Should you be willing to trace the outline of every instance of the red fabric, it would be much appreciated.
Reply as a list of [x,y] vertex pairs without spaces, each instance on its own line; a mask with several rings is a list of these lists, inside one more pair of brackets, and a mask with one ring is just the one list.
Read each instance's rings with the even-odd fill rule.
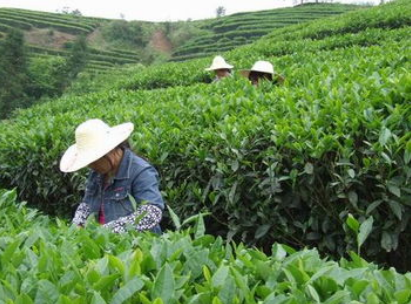
[[[101,206],[99,212],[99,222],[101,225],[105,224],[105,220],[104,207],[104,202],[102,199]],[[109,183],[105,183],[103,187],[103,191],[106,190],[109,185]],[[102,198],[104,195],[105,194],[102,194]]]
[[105,218],[103,204],[102,202],[99,213],[99,222],[101,225],[105,224]]

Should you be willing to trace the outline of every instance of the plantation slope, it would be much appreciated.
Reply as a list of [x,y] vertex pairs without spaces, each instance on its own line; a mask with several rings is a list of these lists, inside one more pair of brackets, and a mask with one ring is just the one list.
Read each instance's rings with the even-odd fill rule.
[[411,300],[411,277],[409,273],[404,275],[397,273],[394,269],[384,270],[366,262],[352,252],[350,260],[343,259],[338,262],[322,259],[316,250],[304,250],[296,252],[291,248],[275,244],[270,256],[256,249],[248,248],[240,244],[226,243],[219,237],[204,234],[199,223],[195,229],[177,232],[168,232],[159,237],[144,233],[115,234],[91,223],[84,230],[71,226],[60,220],[52,220],[16,202],[14,192],[0,191],[0,219],[3,224],[0,228],[0,303],[132,303],[136,304],[153,303],[179,303],[202,304],[217,303],[228,304],[311,303],[315,302],[330,303],[354,303],[353,301],[380,303],[406,303]]
[[[221,39],[215,43],[221,43],[231,37],[231,48],[249,43],[261,35],[261,30],[255,30],[241,29],[242,26],[249,27],[256,20],[265,19],[267,23],[275,19],[277,23],[264,26],[264,34],[279,26],[285,26],[338,14],[360,8],[354,5],[322,4],[301,8],[276,9],[258,12],[237,14],[217,19],[185,22],[150,22],[138,21],[128,22],[121,20],[114,20],[65,14],[51,13],[10,8],[0,8],[0,40],[12,27],[24,31],[30,56],[67,56],[68,50],[74,41],[81,35],[85,35],[90,46],[89,63],[85,70],[91,74],[104,74],[112,72],[112,68],[107,66],[106,61],[118,66],[127,64],[148,63],[158,60],[166,60],[171,54],[176,46],[183,45],[194,36],[203,40],[207,37],[216,40],[211,32],[217,31]],[[240,30],[225,29],[223,25],[219,30],[219,25],[233,23],[239,25]],[[112,24],[116,33],[109,37],[107,33],[110,28]],[[135,43],[136,35],[145,35],[139,43]],[[175,54],[182,53],[181,58],[187,57],[187,51],[182,50]],[[203,56],[204,46],[199,48],[199,56]],[[253,33],[251,39],[244,39],[243,34],[249,36]],[[170,41],[173,37],[177,39],[173,45]],[[191,50],[189,56],[195,56],[195,52]],[[140,31],[134,27],[138,23]],[[227,42],[224,49],[227,50]],[[195,32],[190,34],[191,29]]]
[[[319,50],[331,50],[339,48],[348,48],[352,46],[363,46],[378,45],[382,42],[389,40],[402,40],[411,39],[411,2],[406,0],[398,0],[382,6],[366,9],[358,10],[331,18],[327,18],[327,22],[319,20],[275,30],[270,34],[249,46],[240,47],[223,55],[235,67],[235,71],[251,67],[256,60],[265,59],[269,60],[275,64],[276,69],[287,76],[284,72],[286,65],[282,56],[305,53],[313,56]],[[185,86],[200,82],[210,82],[212,78],[211,74],[203,70],[211,64],[212,56],[204,59],[190,60],[183,63],[171,63],[156,65],[137,73],[126,73],[124,77],[118,76],[108,82],[97,78],[87,86],[80,84],[80,91],[75,84],[73,92],[79,93],[95,91],[106,88],[131,89],[153,89],[181,85]],[[84,82],[84,78],[79,81]]]
[[361,8],[356,5],[332,4],[314,4],[312,3],[289,8],[243,13],[239,13],[211,20],[197,22],[200,28],[208,30],[210,32],[203,35],[196,36],[177,48],[174,52],[172,58],[173,61],[179,61],[213,55],[226,51],[231,50],[242,45],[252,43],[262,36],[267,34],[278,28],[287,27],[291,25],[332,16],[333,16]]
[[[67,56],[68,52],[67,48],[78,36],[83,35],[88,36],[102,26],[110,22],[110,19],[97,18],[80,16],[76,16],[69,14],[63,14],[40,12],[20,9],[6,8],[0,8],[0,30],[7,33],[10,28],[16,28],[24,31],[28,47],[28,51],[30,56],[46,55],[51,56]],[[110,62],[120,65],[140,62],[139,55],[135,53],[124,52],[119,50],[111,51],[90,47],[89,52],[89,60],[94,62],[94,64],[89,64],[86,68],[87,71],[91,71],[105,69],[104,62]]]
[[[354,24],[352,15],[341,16],[330,22],[329,26],[316,24],[296,29],[294,35],[303,37],[328,33],[326,39],[314,40],[296,50],[284,40],[276,43],[263,40],[255,44],[256,55],[251,47],[229,53],[240,62],[250,62],[263,51],[288,49],[275,63],[287,79],[285,86],[277,87],[266,84],[259,88],[252,87],[245,79],[234,77],[214,85],[182,83],[176,76],[182,70],[191,78],[193,71],[202,69],[201,61],[164,65],[160,79],[159,69],[145,74],[152,81],[166,80],[169,88],[146,90],[111,89],[77,96],[69,95],[18,113],[14,118],[0,124],[0,182],[3,188],[17,187],[20,196],[49,213],[69,215],[78,202],[86,173],[63,175],[58,169],[58,162],[65,149],[73,142],[75,126],[87,118],[99,117],[111,124],[132,120],[137,127],[131,138],[139,153],[147,157],[161,171],[163,195],[178,215],[185,218],[202,211],[211,212],[206,221],[207,231],[260,246],[269,251],[273,240],[297,247],[317,246],[320,251],[340,257],[355,247],[354,238],[347,238],[343,225],[350,213],[361,222],[372,217],[374,221],[371,236],[364,245],[363,254],[379,262],[397,266],[403,269],[411,269],[408,258],[410,233],[411,123],[411,80],[409,14],[410,1],[400,1],[361,12],[360,17],[376,27],[366,30],[360,21]],[[400,19],[393,25],[391,17],[395,12]]]

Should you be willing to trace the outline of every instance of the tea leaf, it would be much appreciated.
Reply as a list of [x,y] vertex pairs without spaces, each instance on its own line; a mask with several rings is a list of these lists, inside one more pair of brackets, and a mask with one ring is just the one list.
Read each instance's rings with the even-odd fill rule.
[[144,282],[137,277],[135,277],[129,281],[115,293],[110,303],[115,304],[120,304],[128,300],[144,286]]
[[363,222],[360,226],[359,233],[357,237],[357,239],[358,247],[360,248],[363,244],[370,234],[372,230],[374,219],[373,221],[373,217],[369,217],[368,219]]

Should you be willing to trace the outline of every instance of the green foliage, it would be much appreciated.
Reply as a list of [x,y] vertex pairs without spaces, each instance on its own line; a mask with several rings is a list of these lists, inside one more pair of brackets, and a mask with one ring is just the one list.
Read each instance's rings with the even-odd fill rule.
[[208,31],[201,29],[197,26],[191,21],[179,21],[179,22],[168,24],[170,23],[165,23],[164,28],[165,26],[165,32],[174,47],[180,46],[185,43],[189,40],[195,37],[201,36],[208,32]]
[[343,259],[338,262],[321,258],[316,250],[305,249],[297,252],[287,246],[274,244],[269,255],[244,245],[224,242],[221,237],[206,235],[196,237],[188,230],[177,232],[167,232],[160,237],[156,235],[131,231],[126,234],[115,234],[93,223],[89,223],[84,229],[68,225],[60,219],[53,220],[16,202],[16,192],[0,191],[0,249],[0,301],[7,303],[142,303],[197,303],[201,304],[218,303],[229,304],[290,303],[408,303],[411,299],[411,275],[398,273],[393,269],[380,269],[354,254],[348,259]]
[[77,74],[83,70],[87,62],[88,54],[86,38],[85,36],[80,36],[74,43],[71,48],[71,51],[67,61],[67,71],[66,73],[69,81],[72,81],[77,75]]
[[[45,28],[49,29],[48,36],[51,45],[43,45],[40,41],[34,42],[37,45],[28,45],[27,50],[29,55],[36,54],[43,54],[70,57],[70,53],[65,50],[53,46],[53,37],[56,32],[61,36],[61,32],[76,35],[79,41],[81,35],[86,35],[92,32],[99,27],[110,22],[108,20],[78,16],[74,16],[70,14],[60,14],[46,13],[16,9],[0,8],[0,30],[7,32],[13,27],[28,30],[32,29],[40,33],[39,29]],[[131,53],[123,50],[107,51],[107,47],[104,45],[98,48],[89,48],[89,60],[99,61],[103,64],[106,62],[111,62],[115,64],[123,64],[136,63],[140,61],[141,54],[135,52]],[[69,49],[74,45],[72,40],[65,42],[65,46]],[[147,37],[148,33],[144,32],[144,39],[148,39]],[[122,48],[122,45],[116,47]],[[133,45],[133,52],[135,47]]]
[[[127,22],[123,20],[111,20],[98,18],[84,17],[77,11],[60,14],[40,12],[18,9],[0,8],[0,30],[6,32],[15,27],[26,30],[33,29],[36,33],[41,29],[47,29],[60,35],[60,32],[76,35],[90,35],[90,59],[104,63],[108,61],[117,64],[126,64],[140,62],[147,64],[158,63],[170,60],[170,54],[161,50],[153,49],[151,41],[156,44],[155,34],[162,30],[174,48],[178,48],[172,59],[177,61],[206,56],[224,51],[230,50],[235,47],[249,43],[278,27],[324,17],[357,8],[357,6],[341,5],[333,4],[331,5],[319,5],[314,8],[292,8],[240,14],[222,18],[198,21],[156,23],[152,22]],[[30,53],[54,54],[62,56],[66,56],[65,52],[53,44],[53,38],[49,37],[48,47],[39,41],[29,47]],[[101,66],[95,69],[91,64],[86,70],[93,74],[105,70]],[[131,58],[124,55],[124,48],[134,53]],[[108,49],[113,49],[114,55],[100,54]],[[67,45],[72,44],[68,40]]]
[[[234,77],[214,85],[197,84],[211,77],[202,69],[209,65],[209,60],[197,60],[180,64],[172,63],[141,70],[134,76],[116,77],[117,83],[109,78],[105,90],[77,96],[69,95],[20,113],[15,119],[0,126],[0,176],[2,185],[18,188],[20,196],[50,213],[70,214],[71,208],[78,203],[86,172],[65,176],[58,171],[58,162],[63,152],[74,140],[74,129],[81,122],[94,116],[113,124],[131,120],[137,127],[132,139],[139,151],[160,169],[164,196],[177,215],[183,218],[202,212],[212,213],[204,221],[208,232],[260,246],[268,251],[273,240],[297,247],[316,246],[322,251],[339,257],[360,247],[363,255],[381,262],[395,264],[404,269],[410,269],[406,255],[409,250],[411,152],[410,135],[410,32],[408,22],[411,10],[409,1],[400,1],[354,14],[360,21],[354,24],[343,21],[354,16],[341,16],[325,24],[316,23],[289,28],[293,35],[282,29],[255,44],[230,52],[225,57],[237,68],[250,66],[256,59],[267,58],[286,78],[284,86],[276,87],[267,83],[258,88],[250,86],[247,80]],[[349,213],[365,226],[357,226],[355,238],[346,234],[343,227]],[[316,299],[315,291],[308,286],[306,292]],[[366,22],[375,28],[364,30]],[[312,38],[315,33],[322,33],[317,40]],[[293,42],[292,35],[302,39]],[[392,16],[398,13],[395,24]],[[372,234],[370,221],[373,217]]]
[[94,63],[89,63],[87,67],[86,68],[86,72],[79,74],[74,82],[65,91],[66,95],[79,95],[96,91],[105,89],[109,83],[113,83],[113,79],[131,78],[137,74],[141,73],[147,68],[142,65],[135,64],[133,65],[115,68],[114,66],[110,67],[108,62],[106,63],[106,67],[98,72],[96,68],[98,66],[92,66],[92,70],[87,70],[87,68]]
[[46,28],[50,28],[61,31],[67,33],[77,35],[86,34],[90,32],[95,28],[95,23],[93,25],[86,21],[80,20],[76,17],[67,18],[65,15],[60,15],[48,13],[42,13],[22,10],[5,8],[0,8],[0,18],[3,17],[13,21],[9,21],[22,28],[29,27]]
[[373,217],[371,217],[367,219],[360,225],[358,221],[350,214],[349,213],[346,222],[347,226],[353,231],[356,237],[357,246],[357,250],[358,256],[360,253],[360,249],[363,244],[369,236],[372,231],[373,223]]
[[29,82],[27,90],[27,94],[33,98],[38,99],[45,96],[53,97],[54,96],[59,96],[62,94],[66,81],[67,74],[61,72],[66,70],[66,60],[62,57],[52,56],[54,57],[35,57],[30,59],[29,63],[28,72]]
[[23,33],[17,30],[11,30],[2,44],[0,50],[0,118],[4,118],[10,115],[11,112],[16,108],[26,106],[27,101],[27,97],[24,92],[27,81],[26,73],[27,67],[27,60],[24,45],[24,40]]
[[[230,50],[242,45],[255,41],[262,36],[267,34],[277,28],[312,20],[331,16],[350,11],[359,8],[358,6],[331,4],[322,4],[310,7],[299,7],[279,9],[259,12],[234,14],[226,17],[222,17],[226,10],[222,7],[218,7],[216,11],[217,19],[205,21],[198,21],[194,24],[201,29],[207,30],[203,34],[199,33],[192,36],[192,39],[182,40],[186,43],[173,44],[177,47],[173,54],[174,60],[178,61],[201,57],[218,52]],[[224,42],[225,39],[229,39],[231,43]]]
[[108,23],[101,28],[104,37],[109,41],[113,43],[128,44],[136,46],[145,46],[147,43],[147,37],[145,37],[143,27],[145,26],[140,22],[136,21],[128,22],[124,20],[115,20]]

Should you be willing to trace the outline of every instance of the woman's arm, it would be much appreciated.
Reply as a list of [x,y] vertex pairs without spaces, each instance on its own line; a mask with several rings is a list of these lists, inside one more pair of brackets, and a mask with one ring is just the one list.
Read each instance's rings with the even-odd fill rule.
[[[132,225],[136,227],[136,230],[140,231],[149,230],[155,227],[161,221],[162,215],[162,210],[156,206],[152,205],[144,205],[137,207],[137,210],[133,213],[129,215],[110,222],[103,226],[110,228],[113,232],[117,233],[126,232],[126,225]],[[136,219],[139,219],[138,223],[136,225]]]
[[90,210],[87,204],[83,202],[77,207],[75,214],[73,218],[72,223],[78,225],[78,226],[82,226],[86,224],[87,219],[90,214]]
[[147,203],[143,205],[138,206],[134,213],[131,214],[108,223],[104,226],[112,228],[114,232],[125,232],[127,224],[135,225],[135,220],[141,218],[136,225],[136,229],[140,231],[152,229],[161,222],[162,214],[162,210],[164,207],[164,203],[159,189],[158,174],[154,167],[150,166],[146,166],[135,178],[132,183],[132,195],[138,204]]

